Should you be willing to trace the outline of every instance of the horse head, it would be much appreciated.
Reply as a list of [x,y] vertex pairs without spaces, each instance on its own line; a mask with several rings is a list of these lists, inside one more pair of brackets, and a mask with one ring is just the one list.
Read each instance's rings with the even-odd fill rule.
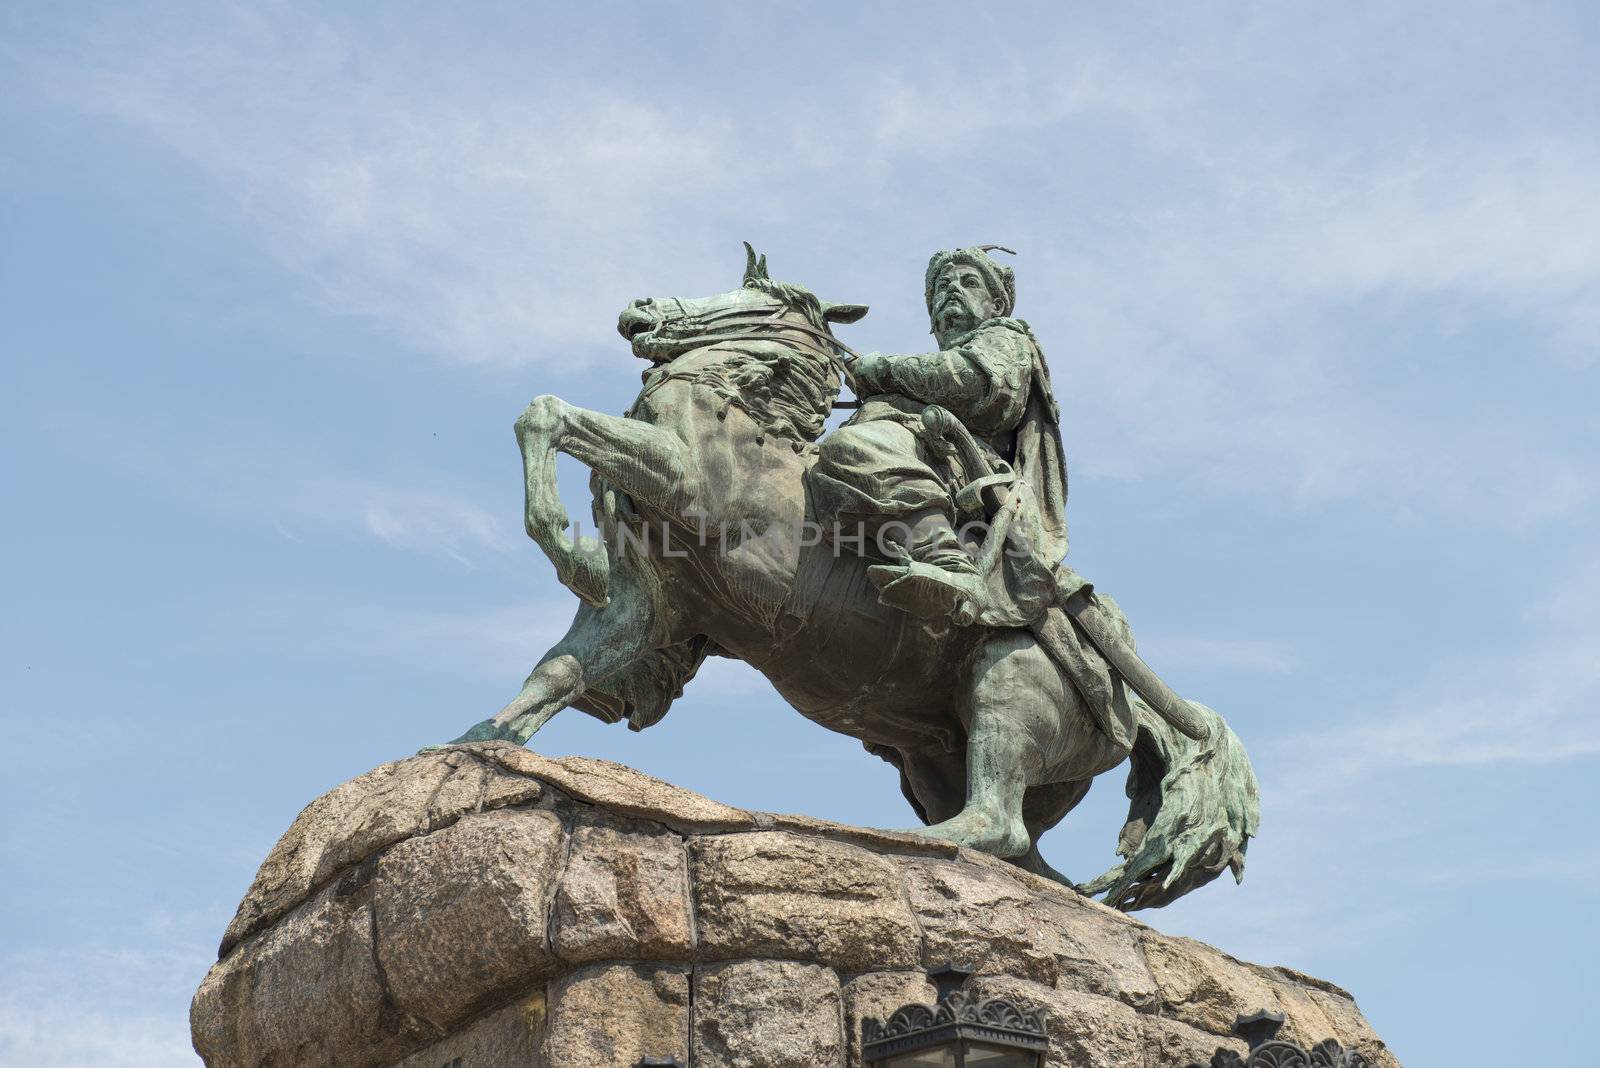
[[825,302],[805,287],[770,279],[765,254],[758,258],[750,244],[746,243],[747,262],[741,286],[733,290],[705,297],[651,297],[634,300],[619,316],[618,331],[630,344],[635,355],[656,364],[668,363],[688,351],[733,335],[745,340],[756,334],[832,337],[828,324],[856,322],[868,312],[866,306]]

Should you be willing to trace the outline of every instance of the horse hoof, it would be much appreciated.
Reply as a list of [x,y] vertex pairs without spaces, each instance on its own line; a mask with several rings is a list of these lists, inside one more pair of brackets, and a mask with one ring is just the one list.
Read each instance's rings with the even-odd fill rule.
[[911,829],[910,833],[940,839],[1003,859],[1009,859],[1027,854],[1032,844],[1021,819],[1007,820],[979,811],[967,810],[957,816],[938,824]]

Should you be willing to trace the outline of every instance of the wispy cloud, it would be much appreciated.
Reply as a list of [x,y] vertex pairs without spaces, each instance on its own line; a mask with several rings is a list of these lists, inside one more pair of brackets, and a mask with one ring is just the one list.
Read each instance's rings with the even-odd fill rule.
[[[1332,725],[1292,732],[1252,752],[1263,799],[1263,833],[1253,849],[1244,888],[1235,894],[1195,894],[1162,911],[1162,928],[1186,931],[1246,957],[1319,970],[1319,961],[1357,957],[1379,946],[1416,936],[1443,896],[1497,893],[1512,879],[1525,895],[1540,887],[1559,887],[1564,894],[1593,885],[1600,876],[1600,857],[1562,816],[1548,828],[1515,830],[1519,816],[1484,799],[1482,825],[1469,825],[1446,799],[1453,788],[1480,798],[1496,776],[1521,765],[1536,767],[1600,757],[1600,733],[1594,713],[1600,698],[1600,560],[1589,560],[1525,617],[1525,634],[1506,634],[1489,653],[1438,660],[1424,668],[1425,677],[1372,713],[1330,706],[1321,713]],[[1348,873],[1360,873],[1379,893],[1352,896]]]
[[52,415],[48,425],[76,450],[89,450],[189,506],[236,521],[264,525],[292,542],[311,534],[375,539],[393,549],[446,558],[472,568],[487,554],[499,556],[518,543],[511,527],[516,515],[515,493],[508,494],[505,509],[509,519],[470,498],[438,473],[412,468],[397,476],[345,466],[355,461],[325,456],[311,440],[297,440],[270,424],[224,426],[216,421],[192,418],[181,426],[123,416],[114,432],[93,417],[69,411]]
[[1406,768],[1491,766],[1499,764],[1544,764],[1600,755],[1600,656],[1600,562],[1590,560],[1532,614],[1527,637],[1506,636],[1507,645],[1471,659],[1455,658],[1432,666],[1425,687],[1415,688],[1377,716],[1336,717],[1341,725],[1292,737],[1283,743],[1285,750],[1319,753],[1318,774],[1307,784],[1321,790],[1341,789],[1353,779]]
[[1141,647],[1150,651],[1152,658],[1162,664],[1195,665],[1256,671],[1274,674],[1286,673],[1296,667],[1297,659],[1279,644],[1259,639],[1212,637],[1195,635],[1154,635],[1141,638]]
[[[1379,361],[1411,362],[1417,354],[1388,352],[1378,324],[1401,324],[1420,314],[1433,347],[1448,354],[1461,339],[1438,335],[1440,323],[1486,309],[1517,318],[1545,336],[1506,358],[1523,368],[1554,339],[1576,356],[1594,349],[1600,293],[1600,217],[1586,193],[1600,174],[1600,149],[1543,132],[1521,143],[1422,144],[1418,161],[1366,151],[1330,167],[1312,140],[1256,144],[1240,130],[1197,115],[1198,137],[1234,147],[1225,164],[1193,174],[1183,197],[1205,199],[1207,211],[1186,210],[1173,199],[1169,214],[1124,231],[1115,249],[1069,254],[1051,288],[1065,297],[1076,339],[1096,355],[1075,365],[1075,426],[1096,444],[1087,462],[1097,473],[1127,476],[1183,467],[1202,481],[1290,491],[1312,500],[1336,500],[1377,489],[1392,505],[1438,506],[1519,527],[1571,514],[1595,500],[1595,471],[1546,426],[1497,410],[1492,420],[1442,418],[1436,406],[1420,412],[1429,384],[1396,383],[1389,397],[1371,387],[1394,376]],[[1441,366],[1436,380],[1447,388],[1459,370]],[[1157,189],[1150,197],[1171,200],[1177,191]]]
[[[206,593],[185,604],[185,614],[204,622],[203,628],[181,640],[196,648],[248,648],[263,655],[370,660],[426,667],[432,671],[457,672],[474,679],[501,679],[512,690],[545,652],[560,640],[578,613],[579,601],[560,590],[554,597],[485,608],[416,607],[405,603],[381,603],[356,597],[343,590],[237,588]],[[769,682],[744,662],[713,656],[705,662],[690,685],[696,700],[775,698]]]
[[420,608],[362,600],[339,590],[287,592],[280,589],[234,589],[219,601],[195,601],[189,613],[205,622],[205,629],[189,638],[200,647],[218,643],[230,648],[246,647],[299,656],[357,658],[428,666],[431,670],[462,673],[475,678],[502,678],[513,687],[566,631],[578,608],[576,599],[536,600],[484,609]]
[[407,63],[360,56],[356,42],[329,21],[292,8],[219,7],[204,33],[166,38],[118,55],[103,50],[87,68],[50,70],[50,89],[73,107],[124,123],[176,152],[232,193],[269,248],[310,282],[318,299],[334,312],[360,316],[418,349],[454,360],[574,364],[630,296],[605,283],[637,247],[670,240],[677,211],[714,201],[741,155],[728,124],[609,91],[596,82],[567,82],[560,91],[506,85],[491,93],[467,72],[419,81]]
[[108,1064],[125,1068],[164,1068],[201,1062],[192,1047],[185,1018],[145,1013],[109,1013],[75,1000],[42,1004],[23,998],[0,996],[0,1063],[41,1068],[102,1068]]
[[48,1068],[99,1068],[107,1064],[135,1068],[158,1068],[199,1063],[189,1040],[186,1005],[194,987],[215,954],[198,945],[160,950],[113,948],[0,956],[0,1063]]
[[[1043,332],[1068,404],[1082,470],[1126,478],[1172,472],[1226,486],[1336,500],[1376,491],[1391,508],[1440,507],[1517,527],[1570,515],[1594,501],[1595,473],[1535,421],[1505,414],[1489,425],[1420,415],[1408,398],[1371,390],[1373,333],[1357,327],[1439,308],[1494,309],[1580,356],[1600,339],[1600,210],[1592,195],[1600,154],[1584,126],[1523,120],[1537,99],[1510,85],[1496,98],[1495,131],[1429,121],[1449,96],[1409,92],[1351,124],[1337,110],[1353,84],[1379,94],[1394,70],[1364,48],[1406,30],[1401,16],[1372,13],[1338,29],[1265,15],[1212,34],[1198,12],[1155,30],[1145,19],[1065,19],[977,79],[950,78],[954,44],[929,41],[916,62],[874,62],[865,76],[808,82],[804,107],[666,108],[658,91],[568,70],[490,80],[442,71],[420,79],[405,48],[379,51],[330,18],[291,7],[230,8],[186,34],[99,42],[28,64],[59,102],[137,129],[231,191],[263,240],[335,311],[359,316],[416,348],[452,359],[580,366],[644,276],[708,289],[731,277],[725,226],[807,225],[826,244],[872,230],[876,244],[837,264],[842,286],[886,272],[908,243],[1024,231],[1023,310]],[[951,158],[1005,160],[1003,178],[948,172]],[[403,542],[436,536],[398,527],[381,507],[370,512],[373,530]],[[1406,54],[1448,83],[1460,57]],[[1461,55],[1478,55],[1489,38],[1479,29],[1448,40]],[[915,292],[889,321],[914,322]],[[894,345],[920,343],[916,328]]]
[[1506,677],[1486,679],[1484,671],[1465,672],[1454,681],[1454,691],[1441,700],[1419,701],[1418,706],[1397,710],[1388,720],[1362,722],[1301,740],[1332,756],[1323,771],[1344,767],[1348,776],[1402,767],[1447,766],[1482,766],[1509,763],[1548,763],[1600,754],[1600,726],[1593,711],[1600,694],[1600,668],[1594,664],[1594,645],[1579,650],[1557,646],[1499,660],[1495,669]]
[[351,487],[350,497],[362,503],[361,522],[366,531],[395,548],[444,554],[464,563],[468,562],[467,553],[473,549],[504,550],[508,545],[504,523],[476,504],[444,494],[421,492],[407,488],[370,483]]

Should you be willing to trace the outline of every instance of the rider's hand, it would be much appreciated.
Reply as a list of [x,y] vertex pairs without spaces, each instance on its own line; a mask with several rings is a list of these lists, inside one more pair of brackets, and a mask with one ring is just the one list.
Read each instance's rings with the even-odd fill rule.
[[853,388],[858,396],[866,397],[884,391],[884,380],[889,358],[877,353],[865,353],[851,363],[850,368]]

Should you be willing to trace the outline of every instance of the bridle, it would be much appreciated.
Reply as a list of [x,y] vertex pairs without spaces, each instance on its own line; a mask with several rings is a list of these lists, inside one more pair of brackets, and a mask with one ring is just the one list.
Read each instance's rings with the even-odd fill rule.
[[[744,306],[695,315],[690,315],[679,297],[672,297],[680,315],[665,321],[655,328],[658,335],[675,341],[674,334],[695,342],[697,348],[738,341],[767,341],[799,347],[795,339],[782,337],[782,333],[792,331],[824,342],[830,348],[820,350],[812,346],[802,346],[813,351],[819,351],[846,372],[845,380],[850,381],[849,364],[860,358],[858,354],[827,331],[805,323],[786,320],[785,315],[792,310],[792,306],[778,300],[762,305]],[[851,409],[859,407],[860,401],[834,402],[834,409]],[[722,333],[694,333],[714,323]]]

